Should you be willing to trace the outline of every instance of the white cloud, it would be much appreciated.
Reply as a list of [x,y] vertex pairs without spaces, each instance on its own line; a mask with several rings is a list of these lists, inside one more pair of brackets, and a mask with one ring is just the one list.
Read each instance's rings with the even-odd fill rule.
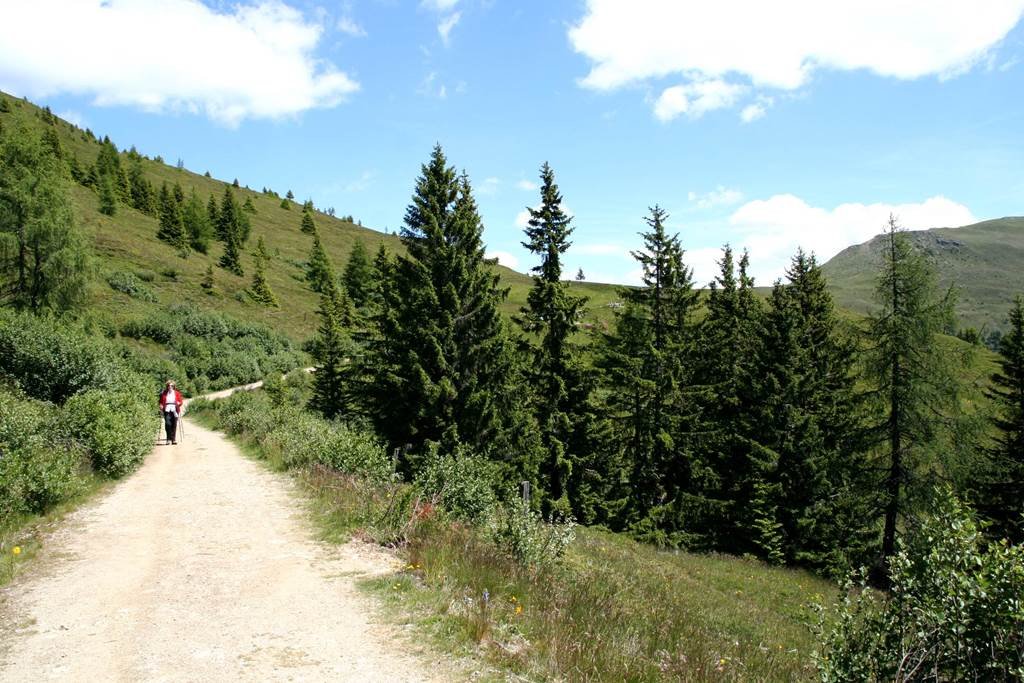
[[516,216],[514,222],[515,226],[521,229],[525,229],[527,226],[530,219],[530,213],[528,209],[522,209]]
[[477,193],[483,195],[494,195],[497,191],[501,183],[500,179],[496,177],[486,177],[483,181],[476,189]]
[[706,209],[737,204],[743,199],[743,193],[738,190],[732,189],[719,185],[716,189],[706,193],[701,194],[692,191],[688,193],[688,200],[696,205],[697,209]]
[[535,191],[539,189],[539,185],[533,181],[522,179],[517,182],[516,185],[517,188],[524,191]]
[[496,258],[500,264],[514,270],[518,268],[519,264],[519,259],[510,253],[505,251],[495,250],[486,252],[486,258],[492,259]]
[[447,12],[453,8],[458,4],[459,0],[423,0],[420,5],[438,12]]
[[747,106],[743,109],[740,116],[742,121],[745,123],[750,123],[764,116],[766,112],[766,108],[761,103],[755,103]]
[[60,118],[69,122],[80,128],[84,128],[84,119],[80,112],[72,110],[66,110],[55,114]]
[[352,37],[366,37],[367,34],[364,28],[349,16],[343,16],[338,21],[336,26],[337,30]]
[[[978,222],[967,206],[938,195],[919,203],[894,204],[876,204],[848,203],[829,209],[811,206],[802,199],[790,194],[780,194],[765,200],[751,201],[738,208],[728,220],[738,238],[733,244],[738,253],[744,246],[751,252],[751,270],[760,285],[768,285],[782,275],[790,258],[799,247],[814,253],[822,264],[847,246],[863,242],[882,232],[890,214],[894,214],[902,226],[908,229],[923,229],[937,227],[956,227]],[[708,254],[698,254],[705,262]]]
[[720,78],[693,82],[666,88],[655,102],[654,111],[656,117],[665,123],[681,114],[686,114],[692,118],[698,118],[707,112],[715,109],[731,107],[746,90],[745,86],[728,83]]
[[[949,77],[969,70],[989,53],[1019,21],[1024,8],[1024,0],[990,0],[980,9],[976,3],[926,0],[864,0],[858,1],[782,0],[778,2],[750,2],[746,0],[722,0],[710,3],[678,2],[674,0],[587,0],[586,14],[567,32],[574,49],[592,61],[591,71],[580,81],[583,86],[603,91],[673,75],[685,78],[684,87],[710,81],[788,91],[804,86],[816,70],[866,70],[885,77],[911,79],[927,76]],[[658,100],[662,114],[690,112],[692,95],[669,88]]]
[[313,55],[324,28],[307,20],[299,11],[276,0],[232,6],[229,12],[220,14],[198,0],[35,0],[31,2],[5,3],[0,28],[0,89],[40,98],[62,93],[93,95],[96,105],[128,105],[153,111],[176,110],[202,113],[231,127],[248,118],[275,118],[294,115],[311,108],[333,107],[360,85],[343,72]]
[[438,23],[437,28],[438,33],[443,43],[446,47],[449,43],[450,34],[452,30],[458,23],[461,18],[461,12],[454,12],[443,19]]

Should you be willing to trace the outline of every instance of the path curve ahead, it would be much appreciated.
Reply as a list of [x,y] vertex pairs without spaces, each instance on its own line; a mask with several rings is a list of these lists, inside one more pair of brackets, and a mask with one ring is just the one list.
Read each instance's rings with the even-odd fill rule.
[[175,681],[248,680],[419,681],[444,680],[443,663],[425,653],[408,654],[409,638],[374,619],[374,609],[353,584],[360,577],[394,570],[397,561],[377,548],[353,542],[339,548],[314,541],[293,481],[245,458],[227,438],[185,419],[186,437],[176,446],[157,445],[140,470],[116,486],[111,493],[68,516],[46,542],[36,567],[0,592],[0,681]]

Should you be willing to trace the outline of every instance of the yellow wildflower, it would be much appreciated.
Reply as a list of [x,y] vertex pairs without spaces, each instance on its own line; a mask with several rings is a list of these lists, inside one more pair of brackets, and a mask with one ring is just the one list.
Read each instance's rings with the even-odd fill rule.
[[517,605],[515,609],[515,614],[519,615],[522,613],[523,609],[521,605]]
[[20,546],[16,546],[12,549],[12,553],[15,555],[19,555],[21,552],[21,548]]

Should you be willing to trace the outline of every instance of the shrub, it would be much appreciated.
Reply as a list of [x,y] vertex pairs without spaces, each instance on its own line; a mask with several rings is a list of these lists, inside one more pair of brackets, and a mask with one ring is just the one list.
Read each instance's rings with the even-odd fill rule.
[[115,390],[91,390],[78,394],[70,399],[65,406],[62,427],[67,438],[84,446],[95,470],[112,477],[122,476],[135,468],[142,460],[151,448],[157,423],[150,405],[139,391],[126,388]]
[[151,283],[155,281],[156,275],[153,271],[144,269],[134,271],[134,273],[138,279],[144,282]]
[[465,452],[441,455],[436,444],[431,444],[415,483],[423,494],[438,501],[445,510],[454,517],[465,522],[479,522],[487,519],[498,503],[494,491],[497,475],[493,463],[484,458]]
[[1020,680],[1024,674],[1024,547],[1002,544],[987,545],[969,511],[948,491],[941,493],[935,512],[904,543],[890,563],[891,593],[885,594],[852,582],[833,622],[822,607],[818,630],[823,645],[815,657],[821,681],[874,680]]
[[156,302],[157,298],[154,292],[143,284],[141,280],[135,274],[131,273],[118,271],[110,274],[107,278],[107,282],[112,289],[123,293],[133,298],[148,302]]
[[0,309],[0,376],[5,376],[19,384],[29,396],[61,405],[69,397],[87,388],[111,388],[127,381],[127,369],[108,342],[62,326],[58,323]]
[[522,502],[513,502],[507,505],[499,507],[488,521],[488,530],[491,541],[501,550],[518,563],[534,571],[545,569],[555,564],[575,538],[575,522],[571,518],[546,522],[539,513],[531,510]]

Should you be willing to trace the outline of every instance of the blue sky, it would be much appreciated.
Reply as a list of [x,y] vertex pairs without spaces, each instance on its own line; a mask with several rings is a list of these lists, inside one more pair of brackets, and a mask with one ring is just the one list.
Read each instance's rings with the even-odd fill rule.
[[0,89],[32,99],[126,146],[257,188],[287,189],[378,229],[398,229],[417,174],[436,141],[474,183],[491,253],[522,272],[534,264],[520,245],[524,207],[537,203],[536,174],[544,160],[551,164],[575,221],[574,245],[566,257],[569,276],[582,266],[589,280],[634,283],[638,273],[632,257],[648,206],[658,203],[668,210],[700,283],[710,279],[722,243],[749,248],[758,284],[771,284],[799,244],[823,259],[878,232],[891,211],[909,228],[957,225],[1024,212],[1024,27],[1024,0],[973,2],[809,2],[659,2],[654,0],[549,2],[498,0],[215,2],[192,0],[44,0],[22,3],[1,1]]

